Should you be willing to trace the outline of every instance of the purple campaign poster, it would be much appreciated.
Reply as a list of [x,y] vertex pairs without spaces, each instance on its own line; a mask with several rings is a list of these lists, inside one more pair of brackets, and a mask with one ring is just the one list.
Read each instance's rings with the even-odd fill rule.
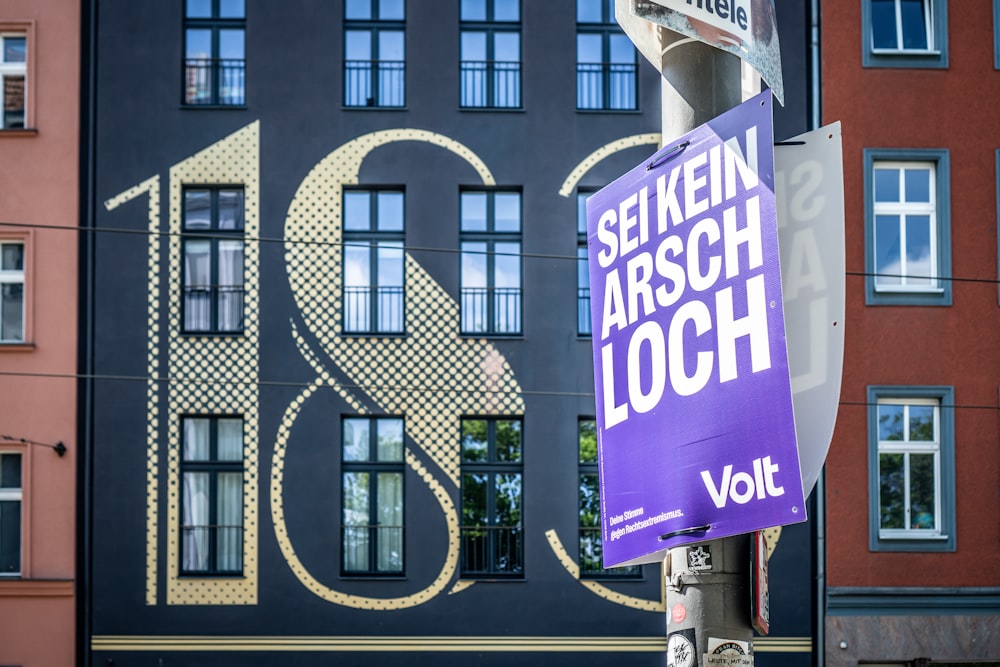
[[766,91],[671,143],[587,200],[587,213],[604,560],[606,566],[652,561],[652,555],[673,547],[806,520],[798,459],[785,338],[775,206],[771,93]]

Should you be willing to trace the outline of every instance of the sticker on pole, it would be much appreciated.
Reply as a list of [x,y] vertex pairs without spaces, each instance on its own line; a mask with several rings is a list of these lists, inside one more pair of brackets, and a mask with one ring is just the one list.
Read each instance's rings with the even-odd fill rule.
[[785,337],[775,208],[771,96],[766,91],[671,143],[587,200],[587,214],[604,559],[605,567],[658,560],[657,553],[673,547],[806,520],[797,450]]

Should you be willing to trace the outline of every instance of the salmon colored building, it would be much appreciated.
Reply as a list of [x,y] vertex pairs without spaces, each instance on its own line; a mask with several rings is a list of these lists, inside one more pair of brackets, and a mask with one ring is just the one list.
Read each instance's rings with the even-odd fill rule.
[[0,3],[0,187],[0,467],[0,664],[22,667],[71,666],[75,661],[76,470],[79,453],[76,444],[77,297],[80,16],[79,4],[70,0],[11,0]]
[[847,268],[847,339],[839,420],[826,468],[826,584],[825,661],[827,665],[943,663],[963,660],[983,665],[1000,659],[1000,492],[1000,420],[997,415],[1000,366],[998,287],[998,160],[1000,145],[1000,3],[988,0],[827,0],[822,3],[822,89],[824,122],[843,121]]

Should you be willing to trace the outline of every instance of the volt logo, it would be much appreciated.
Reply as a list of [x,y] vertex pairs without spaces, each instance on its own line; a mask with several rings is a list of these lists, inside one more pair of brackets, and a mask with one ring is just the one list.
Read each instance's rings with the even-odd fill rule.
[[774,475],[779,469],[779,465],[771,463],[770,456],[752,460],[753,474],[743,471],[733,474],[733,464],[726,465],[723,471],[721,481],[717,486],[709,470],[701,471],[701,477],[716,507],[720,509],[725,507],[729,499],[740,505],[746,504],[756,496],[759,501],[769,496],[776,497],[784,494],[784,488],[775,484]]

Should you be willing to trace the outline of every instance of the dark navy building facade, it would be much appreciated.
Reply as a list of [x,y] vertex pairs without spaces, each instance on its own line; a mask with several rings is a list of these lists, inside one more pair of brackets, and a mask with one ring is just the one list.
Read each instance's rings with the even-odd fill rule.
[[[180,0],[154,3],[96,0],[86,4],[83,280],[83,486],[81,658],[86,665],[411,664],[665,664],[663,584],[659,567],[601,569],[589,307],[580,213],[583,199],[655,151],[660,138],[659,77],[616,26],[609,0]],[[809,665],[814,661],[815,597],[814,521],[782,530],[771,560],[771,635],[754,643],[759,665]],[[775,115],[779,140],[809,129],[808,7],[778,2],[788,104]]]

